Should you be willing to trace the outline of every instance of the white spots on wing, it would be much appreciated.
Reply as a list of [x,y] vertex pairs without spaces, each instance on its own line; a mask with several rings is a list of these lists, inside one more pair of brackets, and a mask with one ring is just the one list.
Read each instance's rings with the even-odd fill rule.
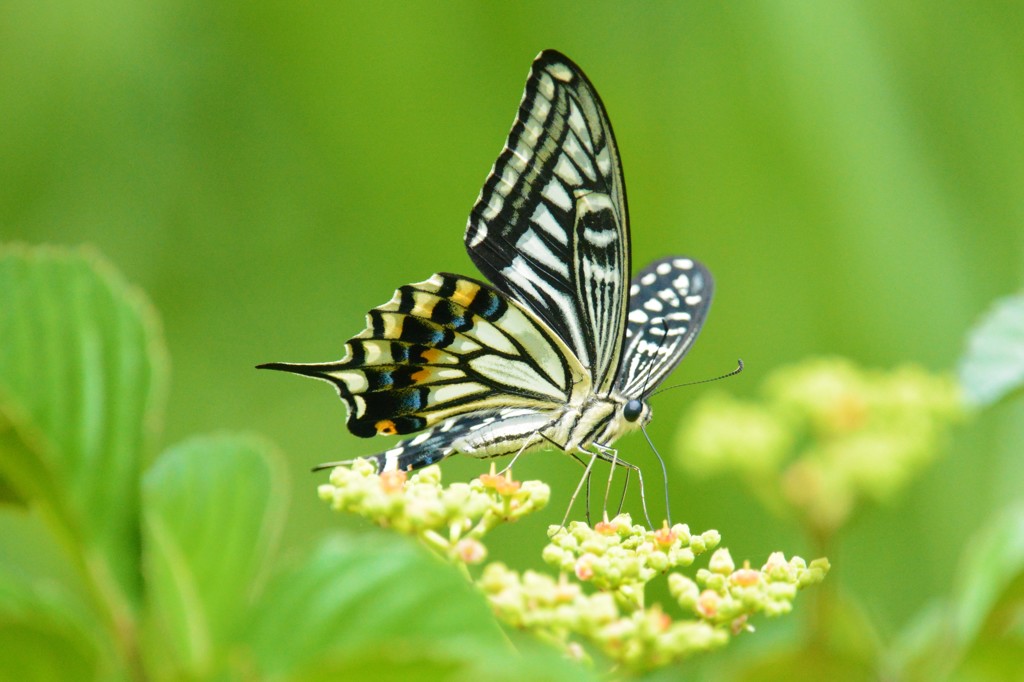
[[[486,206],[482,212],[485,219],[487,220],[491,220],[495,219],[502,209],[504,205],[504,200],[503,195],[497,192],[489,192],[486,201]],[[481,199],[483,198],[483,194],[481,194]]]
[[628,320],[633,323],[642,324],[646,323],[649,319],[646,313],[642,310],[638,309],[634,309],[629,312],[628,316]]
[[444,385],[432,388],[430,391],[430,398],[432,403],[436,404],[458,399],[488,391],[486,387],[480,384],[469,382],[456,384]]
[[590,132],[586,125],[584,117],[580,110],[577,101],[571,100],[569,104],[569,113],[568,122],[571,130],[582,144],[586,147],[588,153],[593,155],[594,147]]
[[368,390],[368,382],[364,373],[359,370],[348,370],[346,371],[339,371],[326,373],[326,375],[334,378],[344,383],[347,389],[351,393],[359,393]]
[[519,252],[526,255],[532,260],[558,274],[564,279],[569,279],[569,274],[567,265],[559,259],[533,230],[526,230],[516,243],[516,247]]
[[644,286],[649,286],[654,283],[657,277],[655,273],[647,273],[640,277],[640,284]]
[[594,262],[588,260],[583,262],[583,270],[585,279],[593,283],[609,282],[614,283],[619,280],[619,272],[617,268],[611,267],[605,267]]
[[529,148],[519,148],[521,147],[509,148],[506,143],[505,150],[509,151],[511,155],[508,161],[509,166],[513,168],[520,174],[526,169],[529,164],[532,157],[532,150]]
[[663,310],[663,306],[661,302],[656,299],[652,298],[644,302],[643,307],[647,310],[653,312],[660,312]]
[[408,443],[413,446],[417,446],[422,444],[426,441],[431,437],[432,433],[428,431],[417,436]]
[[565,229],[558,224],[547,205],[542,202],[538,202],[531,219],[535,224],[562,244],[567,246],[567,235]]
[[593,245],[600,248],[606,248],[614,242],[619,236],[617,230],[611,229],[596,230],[588,227],[585,227],[583,233],[584,238]]
[[371,365],[378,364],[383,357],[385,362],[392,360],[389,352],[385,359],[380,343],[365,342],[363,345],[363,352],[364,354],[362,364],[367,365]]
[[[460,354],[470,353],[480,349],[480,345],[469,338],[469,337],[462,334],[455,334],[451,344],[445,350]],[[479,333],[480,329],[486,325],[479,325],[474,328],[474,333]]]
[[703,297],[700,295],[689,295],[691,296],[686,296],[685,301],[688,305],[694,306],[700,303]]
[[562,153],[559,157],[554,169],[555,174],[562,179],[566,183],[571,186],[578,186],[582,184],[582,178],[576,168],[566,155]]
[[656,271],[658,275],[667,275],[672,270],[672,266],[668,262],[664,262],[656,265]]
[[679,299],[675,291],[671,289],[663,289],[657,292],[657,297],[675,307],[679,307]]
[[[382,472],[388,472],[397,470],[399,457],[404,451],[404,447],[400,446],[389,450],[384,453],[384,463],[382,468]],[[429,436],[431,434],[428,432],[425,436]]]
[[690,280],[688,276],[684,274],[680,274],[679,276],[672,281],[672,285],[677,290],[681,292],[685,292],[689,290],[690,286]]
[[658,326],[651,326],[647,331],[653,335],[658,336],[665,336],[665,331],[664,327]]
[[608,177],[611,173],[612,167],[609,147],[606,145],[596,153],[596,158],[600,172],[603,176]]
[[589,153],[582,148],[579,140],[576,135],[570,132],[566,137],[563,143],[563,150],[572,160],[588,177],[592,181],[596,180],[596,176],[594,167],[591,161]]
[[513,189],[520,176],[520,173],[510,165],[506,165],[501,174],[499,179],[501,184],[496,185],[495,190],[506,198]]
[[493,324],[487,323],[483,324],[477,324],[470,333],[484,346],[492,348],[501,352],[515,354],[518,352],[515,347],[508,338],[497,329]]
[[546,121],[549,115],[551,107],[551,98],[536,97],[530,115],[540,121]]
[[630,285],[629,293],[631,297],[632,296],[636,295],[640,290],[640,285],[634,283]]
[[535,148],[538,140],[544,133],[543,121],[539,121],[532,116],[524,121],[524,128],[520,138],[520,142],[524,142],[529,148]]
[[[487,223],[479,220],[474,220],[470,217],[469,222],[469,227],[471,234],[466,245],[471,249],[478,247],[483,240],[487,239]],[[490,220],[499,214],[492,215],[488,215],[488,211],[484,211],[482,216]]]
[[687,258],[677,258],[672,261],[672,264],[677,268],[687,270],[692,269],[694,264],[692,260]]
[[666,319],[671,322],[688,322],[691,318],[690,313],[685,311],[679,311],[677,312],[672,312],[665,316],[665,320]]
[[456,425],[457,421],[456,419],[449,419],[443,423],[437,430],[438,432],[443,433],[447,433]]
[[555,86],[550,74],[545,72],[540,74],[537,80],[537,88],[539,93],[549,100],[553,100],[555,95]]
[[565,211],[571,211],[573,203],[562,184],[556,178],[551,178],[542,191],[542,196],[553,204]]
[[578,190],[575,194],[577,199],[580,203],[583,210],[587,212],[594,213],[606,210],[614,212],[614,205],[611,199],[606,193],[596,192],[588,190]]
[[560,63],[552,63],[547,66],[547,72],[559,80],[566,83],[571,83],[574,77],[572,70],[567,65]]

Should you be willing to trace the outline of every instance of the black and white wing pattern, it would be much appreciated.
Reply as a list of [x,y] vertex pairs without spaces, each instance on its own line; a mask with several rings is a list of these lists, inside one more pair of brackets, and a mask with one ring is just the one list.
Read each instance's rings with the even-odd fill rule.
[[668,257],[651,263],[635,276],[629,287],[630,301],[622,363],[616,380],[616,391],[628,399],[643,399],[649,396],[682,359],[692,345],[705,319],[713,294],[713,280],[707,269],[697,261],[683,257]]
[[472,210],[464,239],[473,262],[498,289],[526,305],[564,340],[583,365],[590,368],[594,391],[605,392],[610,388],[618,368],[626,315],[626,284],[630,278],[630,243],[625,187],[617,148],[608,117],[595,89],[577,65],[556,51],[543,51],[534,62],[512,130]]
[[271,363],[260,367],[314,376],[333,383],[348,408],[348,430],[361,437],[415,433],[465,413],[495,413],[507,407],[543,412],[556,409],[568,402],[577,385],[584,381],[585,372],[561,341],[523,306],[486,284],[456,275],[440,273],[425,281],[400,287],[389,302],[368,312],[365,330],[346,342],[346,356],[338,362],[309,364]]
[[570,59],[549,49],[534,61],[513,128],[470,214],[464,240],[470,256],[492,284],[445,272],[399,288],[388,302],[368,312],[365,329],[347,341],[340,361],[314,364],[273,363],[260,366],[311,376],[333,383],[348,410],[347,428],[356,436],[412,435],[375,457],[379,471],[417,469],[456,453],[488,458],[554,446],[574,456],[611,459],[610,447],[618,437],[644,423],[651,415],[642,403],[688,351],[707,313],[712,291],[711,275],[698,262],[681,257],[658,260],[630,279],[630,239],[625,190],[620,161],[608,116],[590,81]]

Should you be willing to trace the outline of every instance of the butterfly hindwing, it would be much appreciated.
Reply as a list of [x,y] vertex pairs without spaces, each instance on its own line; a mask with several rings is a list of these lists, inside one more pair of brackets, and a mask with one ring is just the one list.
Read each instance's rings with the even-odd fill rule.
[[503,408],[522,408],[546,411],[564,404],[586,374],[557,337],[519,304],[485,283],[451,274],[436,274],[426,281],[400,287],[389,302],[368,312],[366,329],[346,343],[346,356],[338,362],[314,364],[273,364],[266,367],[301,373],[333,382],[348,408],[348,429],[357,436],[407,434],[435,426],[445,419],[464,414],[495,412]]
[[705,319],[713,294],[713,282],[709,271],[697,261],[682,257],[670,257],[655,261],[639,272],[630,284],[630,304],[627,320],[626,341],[616,385],[617,391],[626,398],[646,398],[680,362],[692,345]]
[[612,128],[600,98],[580,68],[562,54],[551,50],[541,53],[534,62],[513,128],[472,210],[464,239],[472,260],[496,287],[524,304],[561,337],[584,366],[590,368],[594,389],[603,392],[610,387],[619,363],[626,313],[626,289],[630,266],[628,221],[624,182]]
[[[498,457],[515,454],[528,445],[536,442],[538,429],[549,421],[549,415],[527,408],[506,408],[490,412],[482,412],[453,417],[422,433],[399,442],[386,451],[369,457],[376,461],[378,472],[398,470],[406,471],[417,469],[438,462],[452,454],[459,452],[480,458]],[[320,465],[327,468],[332,464]]]

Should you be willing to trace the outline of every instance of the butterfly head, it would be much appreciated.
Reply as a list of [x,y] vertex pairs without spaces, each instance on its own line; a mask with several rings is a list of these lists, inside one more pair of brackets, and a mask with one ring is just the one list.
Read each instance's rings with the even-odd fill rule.
[[622,410],[623,418],[628,422],[637,422],[641,417],[644,412],[646,407],[642,401],[637,399],[631,399],[625,403]]
[[649,423],[652,417],[652,411],[650,406],[645,400],[637,398],[619,401],[619,423],[628,431],[642,427]]

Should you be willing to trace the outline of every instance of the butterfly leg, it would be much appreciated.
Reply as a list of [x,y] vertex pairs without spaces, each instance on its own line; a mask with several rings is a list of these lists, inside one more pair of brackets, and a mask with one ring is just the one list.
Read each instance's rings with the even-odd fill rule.
[[[579,456],[580,455],[589,455],[590,459],[586,466],[585,471],[570,500],[568,507],[560,527],[564,528],[568,520],[570,513],[575,501],[585,482],[589,482],[590,476],[594,462],[599,458],[599,453],[591,452],[584,450],[580,450],[579,453],[572,453],[574,457],[581,460]],[[589,522],[589,507],[588,509],[588,524]]]
[[[649,528],[653,529],[654,527],[650,519],[646,503],[644,479],[643,478],[641,468],[618,457],[617,449],[595,443],[591,445],[595,450],[596,456],[612,464],[612,472],[610,472],[610,478],[615,466],[624,467],[627,471],[627,477],[629,471],[635,472],[638,478],[642,508]],[[606,494],[606,505],[607,503],[607,492]]]
[[[605,518],[607,517],[608,500],[609,500],[611,486],[615,469],[619,464],[621,460],[618,459],[618,450],[614,448],[609,448],[605,454],[611,456],[610,463],[611,464],[607,481],[605,494],[602,511]],[[627,477],[629,470],[627,467]]]

